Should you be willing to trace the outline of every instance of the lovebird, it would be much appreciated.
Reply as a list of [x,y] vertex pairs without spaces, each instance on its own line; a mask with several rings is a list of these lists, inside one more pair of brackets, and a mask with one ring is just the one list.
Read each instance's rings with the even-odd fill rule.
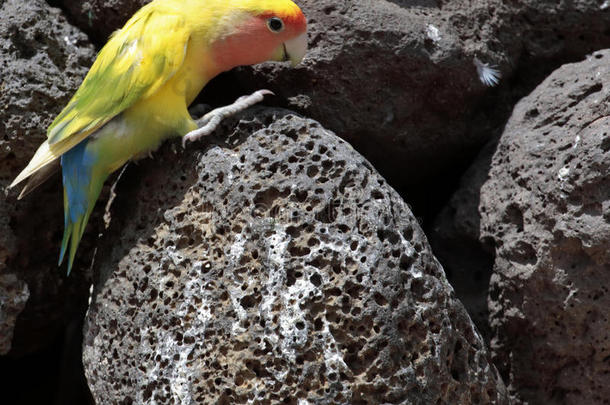
[[[255,64],[267,61],[291,61],[293,66],[302,60],[307,50],[306,19],[299,7],[290,0],[155,0],[137,11],[123,28],[115,32],[99,53],[93,65],[73,97],[48,128],[47,139],[39,148],[30,162],[9,187],[13,187],[24,180],[29,179],[21,194],[20,198],[42,183],[61,165],[64,194],[64,232],[60,248],[59,266],[68,252],[68,275],[72,268],[77,249],[92,210],[107,177],[131,159],[145,156],[157,148],[164,139],[175,137],[192,140],[212,131],[202,133],[186,109],[210,79],[222,72],[238,66]],[[206,115],[216,124],[223,117],[258,101],[269,91],[263,91],[233,105],[215,110]]]

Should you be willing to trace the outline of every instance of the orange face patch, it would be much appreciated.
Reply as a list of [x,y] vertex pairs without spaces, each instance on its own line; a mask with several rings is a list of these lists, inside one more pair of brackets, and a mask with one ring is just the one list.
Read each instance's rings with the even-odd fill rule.
[[[281,14],[268,12],[253,16],[247,15],[233,28],[231,34],[220,38],[212,44],[211,51],[214,61],[220,71],[228,70],[237,66],[257,64],[271,59],[274,52],[286,41],[303,34],[306,30],[306,20],[302,12],[297,7],[296,12]],[[274,32],[268,27],[268,22],[273,16],[282,19],[283,29],[278,32]]]

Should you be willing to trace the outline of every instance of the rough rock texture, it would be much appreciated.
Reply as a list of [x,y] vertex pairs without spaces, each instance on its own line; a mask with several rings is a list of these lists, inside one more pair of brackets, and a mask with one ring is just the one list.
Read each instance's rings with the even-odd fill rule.
[[14,326],[18,315],[23,309],[29,297],[29,290],[27,285],[22,281],[17,279],[17,276],[13,274],[0,274],[0,354],[5,354],[9,352],[13,335]]
[[150,2],[150,0],[86,0],[82,1],[78,0],[50,0],[51,4],[59,6],[65,9],[73,22],[87,33],[93,41],[99,44],[104,44],[113,31],[122,27],[127,20],[142,6]]
[[607,404],[610,397],[610,317],[610,132],[610,50],[596,53],[581,63],[566,65],[556,71],[531,94],[517,105],[494,155],[488,180],[481,190],[481,236],[494,242],[496,255],[490,297],[490,306],[494,356],[504,375],[509,376],[512,392],[531,404]]
[[[241,69],[237,75],[242,87],[235,88],[235,79],[232,75],[222,82],[224,93],[231,86],[236,93],[248,92],[261,87],[269,87],[285,100],[283,104],[317,120],[349,141],[397,186],[412,185],[444,172],[452,172],[457,164],[464,164],[488,138],[490,126],[498,123],[498,110],[511,110],[503,98],[489,99],[489,92],[478,79],[473,62],[475,55],[485,62],[499,65],[506,78],[513,70],[522,67],[526,77],[544,61],[555,66],[561,61],[581,57],[594,50],[610,46],[607,28],[610,24],[610,14],[600,0],[587,0],[554,2],[531,0],[512,2],[497,0],[296,0],[308,17],[311,49],[303,65],[297,70],[271,65]],[[55,0],[68,11],[73,19],[101,45],[112,31],[120,27],[145,0],[90,0],[82,2],[71,0]]]
[[[93,57],[93,51],[84,34],[68,24],[57,9],[50,8],[44,1],[28,1],[8,0],[0,5],[0,187],[4,192],[6,187],[26,164],[38,146],[45,138],[46,128],[80,83]],[[25,311],[19,318],[23,328],[22,337],[17,344],[27,351],[34,346],[47,344],[58,326],[57,321],[76,308],[72,307],[74,294],[83,297],[82,285],[77,286],[81,281],[78,275],[65,285],[62,279],[63,270],[57,270],[56,262],[63,224],[62,199],[59,182],[53,181],[53,187],[44,187],[32,197],[17,202],[15,192],[3,193],[0,197],[0,278],[20,287],[21,292],[25,281],[31,296]],[[0,313],[0,318],[14,321],[14,316]],[[11,334],[12,324],[6,324],[4,330],[7,336]],[[0,354],[6,353],[10,347],[3,343]],[[17,308],[23,308],[22,302]]]
[[112,227],[99,266],[101,276],[85,325],[84,363],[91,390],[98,403],[257,403],[392,403],[433,404],[507,403],[503,384],[488,360],[484,344],[446,279],[408,207],[367,162],[348,145],[315,122],[282,110],[260,110],[241,120],[235,132],[225,131],[226,144],[211,144],[201,152],[187,152],[178,158],[169,146],[151,163],[144,163],[119,186]]
[[443,171],[453,171],[456,164],[474,155],[490,134],[489,129],[505,107],[500,100],[489,99],[473,65],[473,57],[498,65],[507,79],[515,68],[531,63],[535,67],[524,70],[526,75],[544,60],[574,58],[610,44],[607,28],[610,24],[610,13],[602,12],[598,0],[574,2],[542,2],[535,0],[512,2],[493,0],[476,1],[468,0],[441,1],[304,0],[300,2],[309,20],[311,50],[301,68],[293,70],[267,65],[243,69],[240,76],[245,86],[260,87],[270,86],[278,94],[289,99],[289,106],[315,119],[350,142],[374,163],[376,167],[396,185],[408,185],[419,182]]

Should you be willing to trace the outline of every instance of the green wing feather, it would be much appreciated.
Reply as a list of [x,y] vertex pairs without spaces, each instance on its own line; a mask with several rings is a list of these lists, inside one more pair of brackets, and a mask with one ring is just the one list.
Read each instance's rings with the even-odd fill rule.
[[183,15],[165,10],[159,11],[158,4],[156,8],[145,6],[128,21],[124,28],[116,32],[100,52],[96,60],[80,87],[66,107],[56,118],[47,131],[48,142],[43,143],[28,165],[10,186],[12,187],[53,161],[80,142],[111,119],[137,102],[154,94],[170,79],[183,64],[190,34]]
[[47,133],[49,144],[53,145],[62,141],[75,134],[93,131],[139,100],[151,96],[179,69],[184,60],[189,35],[183,16],[160,13],[156,9],[144,7],[128,22],[125,27],[114,35],[100,53],[82,84],[69,103],[50,126]]

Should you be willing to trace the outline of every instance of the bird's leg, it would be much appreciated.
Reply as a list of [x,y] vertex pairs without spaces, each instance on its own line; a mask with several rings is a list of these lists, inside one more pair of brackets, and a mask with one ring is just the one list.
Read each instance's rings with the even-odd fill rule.
[[196,122],[199,128],[190,132],[183,136],[182,144],[184,148],[187,141],[194,141],[213,132],[224,119],[242,111],[262,101],[265,95],[274,95],[274,93],[269,90],[259,90],[251,94],[240,97],[232,104],[214,109],[206,114]]

